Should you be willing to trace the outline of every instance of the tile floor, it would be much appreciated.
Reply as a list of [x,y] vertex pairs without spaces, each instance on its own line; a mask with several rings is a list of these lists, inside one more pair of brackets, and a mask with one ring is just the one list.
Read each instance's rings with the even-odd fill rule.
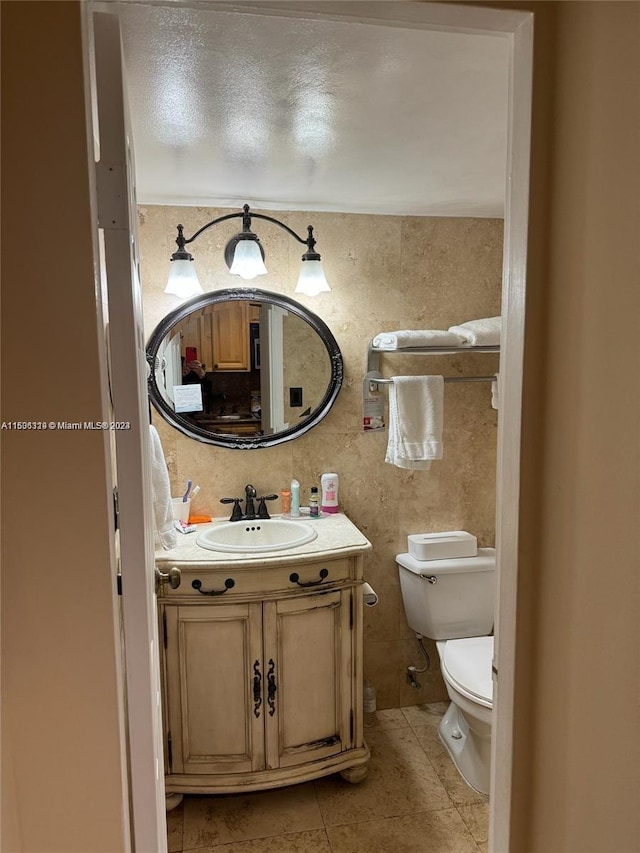
[[365,737],[373,755],[368,776],[364,782],[353,786],[335,775],[294,786],[262,792],[217,796],[185,796],[182,805],[167,814],[169,853],[344,853],[478,853],[487,849],[488,798],[473,791],[462,781],[437,735],[437,726],[446,703],[378,711],[374,724],[366,729]]

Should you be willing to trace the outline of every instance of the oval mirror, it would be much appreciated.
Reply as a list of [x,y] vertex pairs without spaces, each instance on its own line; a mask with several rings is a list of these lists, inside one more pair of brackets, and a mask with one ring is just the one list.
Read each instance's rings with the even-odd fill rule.
[[340,349],[328,327],[320,318],[289,297],[261,290],[244,288],[215,291],[192,298],[163,318],[151,335],[147,347],[149,369],[148,390],[153,405],[165,420],[186,435],[201,441],[223,447],[249,449],[273,446],[305,433],[323,419],[333,404],[342,386],[343,364]]

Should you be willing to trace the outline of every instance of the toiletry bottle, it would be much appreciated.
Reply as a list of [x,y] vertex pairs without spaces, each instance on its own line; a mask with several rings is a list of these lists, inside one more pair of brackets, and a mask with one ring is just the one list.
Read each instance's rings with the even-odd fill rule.
[[289,514],[291,509],[291,491],[287,489],[283,489],[280,494],[281,502],[281,508],[283,514]]
[[376,690],[374,685],[368,679],[364,681],[363,697],[364,727],[370,727],[375,724],[376,704]]
[[310,490],[309,505],[309,513],[310,517],[319,517],[319,510],[318,487],[313,485]]
[[291,483],[291,500],[290,515],[295,518],[300,516],[300,483],[294,478]]
[[339,513],[338,498],[338,493],[339,479],[337,473],[324,473],[321,477],[322,498],[321,503],[321,508],[323,512],[330,513]]

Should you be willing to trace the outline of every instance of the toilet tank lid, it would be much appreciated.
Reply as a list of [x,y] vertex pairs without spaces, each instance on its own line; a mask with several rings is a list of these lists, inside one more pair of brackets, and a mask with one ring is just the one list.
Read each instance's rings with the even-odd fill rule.
[[495,548],[479,548],[477,556],[471,557],[445,559],[428,561],[418,561],[408,553],[396,555],[396,561],[398,565],[416,574],[424,576],[431,576],[440,574],[483,571],[495,571]]

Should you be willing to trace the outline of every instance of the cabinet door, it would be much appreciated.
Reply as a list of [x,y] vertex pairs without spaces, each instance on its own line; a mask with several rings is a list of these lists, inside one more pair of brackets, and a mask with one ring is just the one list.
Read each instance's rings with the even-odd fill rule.
[[168,706],[168,728],[171,739],[170,773],[203,774],[245,772],[264,768],[264,710],[261,603],[238,604],[166,606],[166,675]]
[[351,745],[351,674],[352,634],[350,612],[352,591],[345,590],[288,598],[264,604],[264,642],[266,710],[265,717],[267,768],[293,766],[340,753]]
[[212,316],[213,369],[220,370],[250,371],[249,311],[248,302],[236,301],[230,301],[214,306]]

